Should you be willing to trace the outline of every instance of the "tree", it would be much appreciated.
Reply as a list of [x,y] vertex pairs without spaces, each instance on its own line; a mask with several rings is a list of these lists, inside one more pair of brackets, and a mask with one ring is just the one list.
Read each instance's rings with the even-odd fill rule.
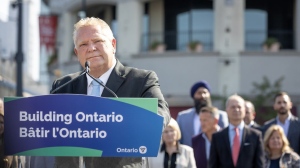
[[283,76],[276,80],[273,83],[265,76],[264,75],[262,83],[254,82],[253,83],[254,88],[252,93],[256,96],[249,100],[253,103],[256,109],[256,119],[259,124],[261,124],[267,120],[268,120],[275,117],[276,116],[271,105],[275,95],[279,92],[281,91],[282,85],[284,78]]

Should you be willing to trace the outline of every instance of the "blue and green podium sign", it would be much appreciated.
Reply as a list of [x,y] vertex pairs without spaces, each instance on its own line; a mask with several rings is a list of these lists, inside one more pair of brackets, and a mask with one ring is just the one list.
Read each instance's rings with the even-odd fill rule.
[[5,139],[5,155],[51,156],[87,156],[110,157],[153,157],[157,155],[159,149],[163,124],[163,118],[157,114],[158,102],[157,98],[103,98],[84,95],[65,94],[61,95],[56,94],[24,98],[4,98],[5,118],[5,127],[4,131]]

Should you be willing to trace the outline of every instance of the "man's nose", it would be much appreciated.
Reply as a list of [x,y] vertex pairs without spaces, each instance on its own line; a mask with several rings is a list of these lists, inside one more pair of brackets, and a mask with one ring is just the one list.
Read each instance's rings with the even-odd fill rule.
[[203,94],[200,94],[200,98],[205,98],[205,93],[201,93]]
[[88,51],[91,52],[95,50],[96,48],[94,44],[92,43],[90,44],[88,44]]

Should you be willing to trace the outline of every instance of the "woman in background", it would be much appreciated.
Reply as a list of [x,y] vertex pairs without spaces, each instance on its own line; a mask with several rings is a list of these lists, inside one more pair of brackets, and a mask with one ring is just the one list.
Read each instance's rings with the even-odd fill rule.
[[163,143],[161,146],[160,150],[157,157],[153,157],[149,158],[149,164],[150,168],[196,168],[196,165],[194,157],[193,149],[190,147],[186,145],[180,144],[179,141],[181,137],[181,134],[180,129],[177,122],[173,119],[171,119],[167,127],[164,129],[162,137]]
[[266,168],[300,168],[300,159],[297,153],[293,152],[294,151],[290,148],[289,143],[287,139],[281,126],[277,125],[272,125],[266,132],[264,138],[264,145],[266,153]]
[[3,102],[1,98],[0,101],[0,168],[16,168],[18,167],[18,163],[17,156],[5,156],[4,153],[4,111]]

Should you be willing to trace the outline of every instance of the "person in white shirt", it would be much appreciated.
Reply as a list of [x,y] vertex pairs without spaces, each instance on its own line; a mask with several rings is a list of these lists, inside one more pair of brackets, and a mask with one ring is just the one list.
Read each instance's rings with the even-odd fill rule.
[[265,133],[267,129],[273,125],[279,125],[282,127],[287,138],[289,140],[290,146],[299,156],[300,152],[300,124],[299,120],[296,116],[292,115],[291,110],[293,106],[293,105],[289,96],[286,92],[280,92],[275,95],[273,108],[277,113],[277,117],[270,120],[266,122],[263,128],[263,133]]

